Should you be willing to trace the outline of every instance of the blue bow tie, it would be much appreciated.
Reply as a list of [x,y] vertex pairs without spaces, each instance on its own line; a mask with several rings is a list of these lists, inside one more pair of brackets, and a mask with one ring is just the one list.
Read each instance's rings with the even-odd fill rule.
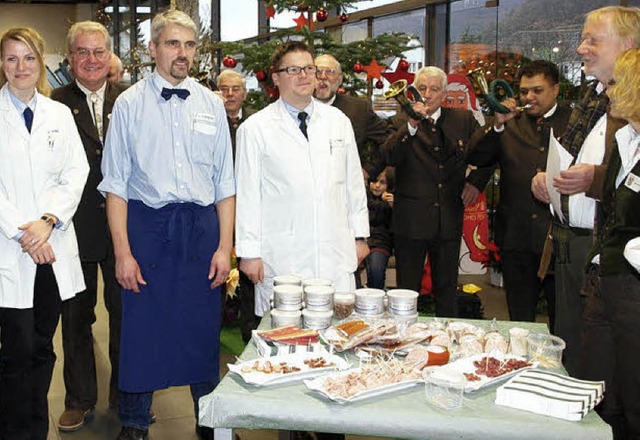
[[177,89],[175,88],[171,89],[167,88],[163,88],[161,92],[161,96],[166,100],[170,99],[172,95],[177,95],[180,99],[185,100],[190,94],[190,92],[186,89]]

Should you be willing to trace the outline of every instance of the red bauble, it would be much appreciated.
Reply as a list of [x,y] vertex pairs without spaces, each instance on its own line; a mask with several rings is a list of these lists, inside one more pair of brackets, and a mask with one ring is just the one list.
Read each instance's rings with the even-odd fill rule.
[[237,64],[237,60],[230,56],[227,56],[223,58],[222,63],[225,67],[230,68],[235,68]]
[[344,94],[346,93],[346,89],[342,88],[344,87],[339,87],[337,91],[338,94]]
[[364,67],[360,62],[356,62],[353,67],[354,74],[355,73],[360,73],[364,71]]
[[277,87],[269,86],[266,89],[267,95],[269,99],[275,100],[279,98],[279,90]]
[[410,65],[408,61],[404,59],[401,59],[398,64],[398,68],[403,71],[408,71]]
[[342,13],[339,17],[340,21],[343,22],[343,23],[348,21],[349,17],[346,13]]
[[255,76],[258,81],[261,82],[265,81],[267,78],[267,77],[266,73],[262,70],[257,70],[259,71],[255,72]]
[[377,80],[375,83],[375,87],[378,89],[382,89],[384,86],[383,81],[381,80]]
[[316,18],[318,22],[323,22],[327,20],[328,16],[329,15],[327,10],[323,8],[319,8],[316,13]]

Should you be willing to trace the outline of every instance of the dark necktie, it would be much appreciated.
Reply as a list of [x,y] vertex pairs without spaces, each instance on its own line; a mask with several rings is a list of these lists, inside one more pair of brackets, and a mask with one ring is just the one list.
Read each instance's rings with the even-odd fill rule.
[[183,89],[179,89],[175,88],[171,89],[167,88],[163,88],[161,92],[161,95],[164,99],[168,101],[171,97],[173,95],[177,95],[180,99],[185,100],[190,94],[189,90]]
[[306,139],[307,138],[308,140],[306,117],[307,119],[308,114],[305,112],[303,111],[298,113],[298,116],[297,116],[300,121],[300,123],[299,127]]
[[26,107],[23,113],[23,115],[25,122],[26,127],[30,134],[31,131],[33,120],[34,115],[32,110],[28,107]]

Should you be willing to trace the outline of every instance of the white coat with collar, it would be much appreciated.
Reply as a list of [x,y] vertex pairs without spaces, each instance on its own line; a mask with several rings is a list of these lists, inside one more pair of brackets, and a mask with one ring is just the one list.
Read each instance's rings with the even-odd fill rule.
[[30,221],[37,220],[45,213],[54,214],[61,223],[52,231],[49,242],[57,259],[52,265],[62,300],[70,298],[85,288],[78,252],[78,247],[72,219],[80,200],[89,170],[85,152],[70,110],[64,105],[38,94],[31,134],[26,129],[24,120],[12,102],[6,84],[0,90],[0,307],[21,309],[32,308],[36,265],[28,254],[22,252],[20,244],[14,237],[20,232],[18,227]]
[[315,101],[308,126],[308,141],[280,99],[249,118],[238,128],[237,139],[236,176],[237,181],[236,252],[240,258],[262,258],[265,274],[265,281],[256,285],[256,314],[263,315],[269,308],[269,301],[273,288],[273,277],[277,275],[296,274],[304,278],[319,277],[331,279],[337,290],[349,290],[356,287],[353,274],[357,267],[355,237],[369,237],[369,229],[367,203],[363,176],[352,126],[348,118],[338,109]]

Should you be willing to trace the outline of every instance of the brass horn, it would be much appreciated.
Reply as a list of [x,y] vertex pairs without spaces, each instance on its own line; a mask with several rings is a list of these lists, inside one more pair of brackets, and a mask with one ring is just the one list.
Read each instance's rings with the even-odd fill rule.
[[409,85],[407,81],[402,79],[392,83],[387,91],[383,95],[385,99],[394,98],[400,105],[403,110],[413,119],[420,120],[425,118],[425,116],[416,112],[413,108],[413,104],[416,102],[424,102],[418,91],[413,85]]
[[[471,83],[477,96],[486,102],[490,108],[499,113],[505,114],[510,113],[510,109],[501,104],[502,100],[514,97],[514,91],[506,81],[501,79],[497,79],[488,84],[483,72],[482,68],[476,68],[468,73],[467,76]],[[516,108],[521,111],[530,107],[530,104]]]

